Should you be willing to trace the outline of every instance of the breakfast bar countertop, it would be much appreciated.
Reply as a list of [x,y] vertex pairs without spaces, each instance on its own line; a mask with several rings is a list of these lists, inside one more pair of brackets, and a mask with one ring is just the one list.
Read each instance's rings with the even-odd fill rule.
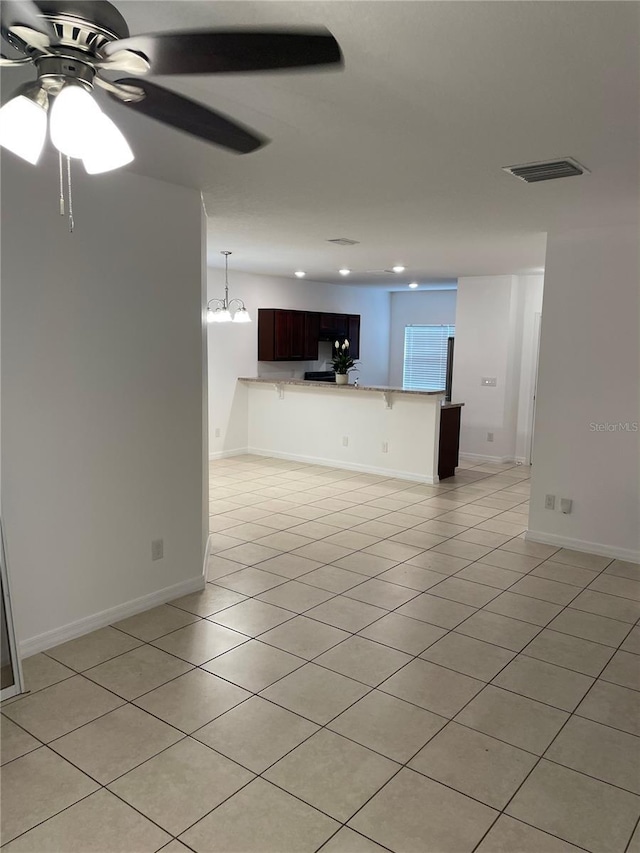
[[[383,393],[396,393],[427,396],[441,396],[445,394],[445,390],[416,390],[390,386],[356,385],[352,384],[338,385],[332,382],[327,382],[290,378],[274,377],[263,377],[239,377],[239,381],[244,382],[259,383],[275,385],[292,385],[306,387],[316,387],[326,389],[335,389],[341,392],[345,390],[358,391],[371,391]],[[442,403],[447,406],[462,406],[464,403]]]
[[[427,396],[444,396],[446,390],[421,390],[407,389],[391,386],[345,384],[347,385],[338,385],[332,382],[306,380],[288,377],[279,377],[275,376],[269,377],[264,376],[260,377],[239,377],[239,382],[258,383],[274,385],[289,385],[314,388],[335,389],[341,392],[345,390],[378,392],[385,394],[397,393],[401,394]],[[464,403],[442,401],[441,405],[448,408],[464,406]]]

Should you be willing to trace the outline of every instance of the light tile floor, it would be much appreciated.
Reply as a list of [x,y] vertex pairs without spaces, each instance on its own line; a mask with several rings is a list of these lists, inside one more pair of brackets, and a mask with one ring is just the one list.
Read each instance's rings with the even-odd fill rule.
[[524,541],[530,470],[518,466],[462,464],[456,477],[435,486],[245,455],[211,464],[210,553],[207,588],[24,661],[28,694],[2,706],[2,842],[7,853],[127,853],[196,851],[294,853],[369,853],[384,849],[404,853],[570,853],[639,853],[640,838],[640,565]]

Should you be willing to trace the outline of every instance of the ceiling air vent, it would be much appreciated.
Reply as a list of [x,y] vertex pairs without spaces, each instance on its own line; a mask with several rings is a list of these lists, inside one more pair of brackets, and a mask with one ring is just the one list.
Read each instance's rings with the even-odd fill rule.
[[355,245],[359,243],[359,241],[354,240],[344,237],[338,238],[331,238],[326,241],[337,245],[348,246]]
[[564,158],[558,160],[539,162],[507,167],[503,167],[504,171],[528,183],[550,180],[588,173],[587,169],[572,158]]

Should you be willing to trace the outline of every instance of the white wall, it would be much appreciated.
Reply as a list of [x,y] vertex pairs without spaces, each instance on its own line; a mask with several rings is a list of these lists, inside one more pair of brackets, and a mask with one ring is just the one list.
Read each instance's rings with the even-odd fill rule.
[[[246,387],[236,382],[239,376],[271,375],[289,377],[302,377],[305,370],[325,369],[324,359],[318,362],[257,362],[257,308],[277,308],[361,314],[361,328],[359,368],[358,379],[363,384],[388,385],[389,338],[389,293],[380,289],[333,285],[317,282],[247,274],[229,269],[230,298],[238,297],[244,301],[253,320],[252,324],[210,324],[208,331],[209,367],[209,449],[212,457],[247,448],[247,402]],[[208,298],[220,298],[224,291],[224,275],[223,270],[208,268]],[[325,356],[330,357],[330,344],[324,346]]]
[[[531,538],[640,561],[640,433],[606,429],[595,431],[592,425],[640,422],[639,280],[638,223],[627,229],[566,233],[548,238],[536,419],[529,527]],[[573,512],[569,515],[544,509],[544,494],[574,499]]]
[[[465,403],[461,421],[461,453],[502,458],[514,456],[514,442],[512,385],[509,370],[510,325],[512,321],[512,302],[516,281],[514,276],[464,277],[459,279],[456,309],[456,334],[452,400]],[[498,384],[494,387],[481,386],[481,377],[495,377]],[[493,432],[494,442],[489,442],[486,435]]]
[[455,323],[456,307],[456,289],[446,289],[448,290],[400,291],[390,293],[390,330],[389,385],[403,387],[404,334],[406,326],[414,324],[435,325]]
[[[66,218],[57,214],[57,165],[50,159],[35,168],[8,155],[3,158],[2,303],[2,500],[17,633],[24,651],[31,652],[93,627],[103,611],[131,606],[131,602],[178,585],[195,587],[200,583],[204,553],[203,508],[202,227],[200,198],[196,192],[124,172],[88,177],[78,168],[74,182],[75,233],[68,233]],[[164,560],[151,563],[150,544],[153,538],[164,538]]]
[[[453,380],[453,399],[464,403],[461,426],[461,452],[470,456],[504,461],[516,458],[526,462],[528,443],[527,436],[530,425],[535,352],[534,339],[535,315],[542,308],[543,276],[504,276],[464,277],[459,279],[456,306],[456,337]],[[481,385],[482,377],[496,378],[496,387]],[[488,441],[488,433],[493,433],[493,441]]]

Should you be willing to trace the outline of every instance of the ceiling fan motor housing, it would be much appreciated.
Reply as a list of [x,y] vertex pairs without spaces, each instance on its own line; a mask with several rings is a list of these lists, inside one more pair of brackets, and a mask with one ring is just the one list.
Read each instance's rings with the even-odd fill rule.
[[38,78],[43,87],[52,94],[56,94],[63,85],[73,80],[89,90],[93,88],[93,82],[95,75],[95,68],[89,63],[79,58],[73,58],[69,56],[41,56],[35,60],[38,72]]
[[62,43],[80,47],[85,46],[96,52],[108,42],[129,37],[130,33],[125,19],[112,4],[104,0],[91,0],[87,3],[80,0],[62,0],[56,3],[49,0],[37,0],[36,4],[42,16],[49,20]]

